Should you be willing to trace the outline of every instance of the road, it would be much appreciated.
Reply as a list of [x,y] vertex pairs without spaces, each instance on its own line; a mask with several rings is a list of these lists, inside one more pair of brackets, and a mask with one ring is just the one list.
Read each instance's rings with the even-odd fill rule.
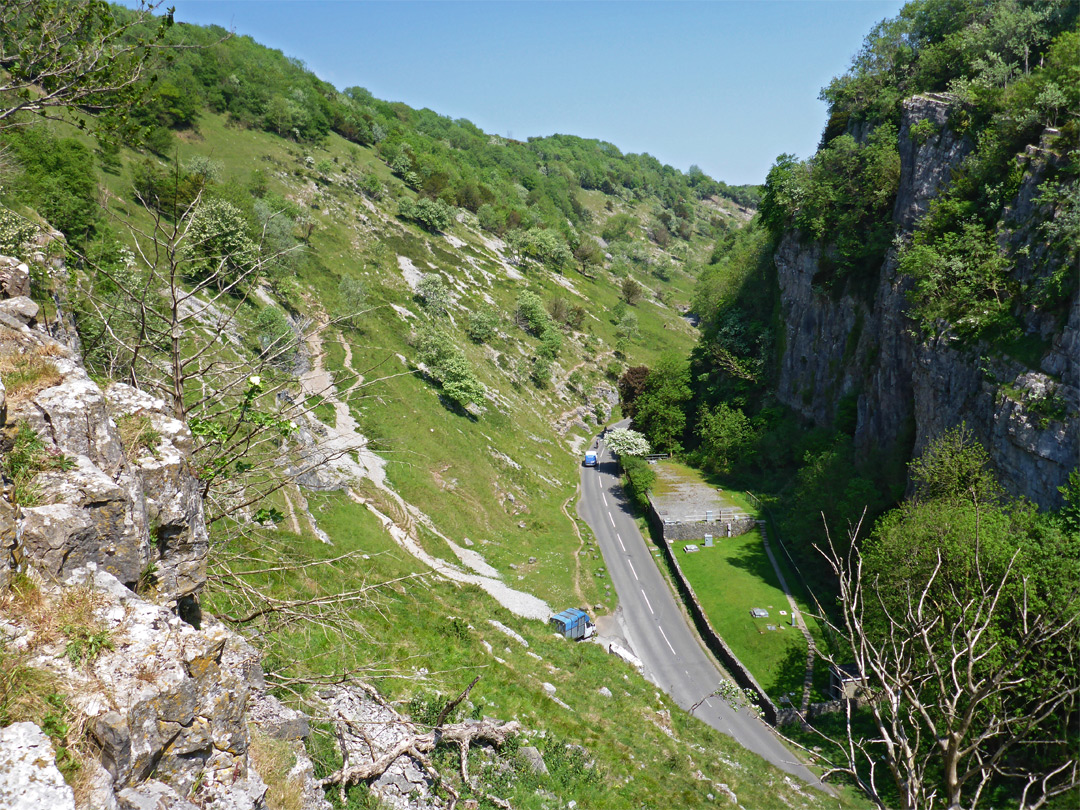
[[[603,445],[596,468],[582,467],[578,513],[593,528],[624,615],[624,628],[633,651],[644,663],[646,676],[670,695],[687,712],[726,679],[687,622],[635,522],[620,485],[616,461]],[[823,787],[806,766],[780,742],[770,728],[746,709],[737,712],[724,700],[711,696],[695,710],[694,715],[781,769],[813,785]]]

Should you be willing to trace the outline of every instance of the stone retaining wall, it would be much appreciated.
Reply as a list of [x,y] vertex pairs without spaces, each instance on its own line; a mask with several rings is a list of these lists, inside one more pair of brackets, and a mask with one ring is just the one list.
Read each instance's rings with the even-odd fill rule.
[[660,523],[659,528],[665,542],[679,541],[702,540],[707,533],[717,539],[742,535],[754,528],[755,520],[747,515],[730,519],[707,521],[693,521]]

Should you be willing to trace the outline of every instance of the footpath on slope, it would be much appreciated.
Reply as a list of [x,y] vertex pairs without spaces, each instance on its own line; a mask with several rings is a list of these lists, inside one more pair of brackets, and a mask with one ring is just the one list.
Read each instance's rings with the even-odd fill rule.
[[[386,483],[386,461],[371,450],[348,406],[347,397],[365,382],[352,365],[352,355],[343,337],[339,339],[345,349],[345,369],[356,378],[343,396],[339,394],[331,374],[325,367],[321,325],[305,337],[311,367],[300,375],[300,386],[303,397],[318,396],[334,408],[334,425],[325,425],[325,435],[315,437],[319,453],[325,457],[325,462],[347,482],[368,479],[395,506],[396,516],[392,516],[351,487],[345,488],[349,497],[372,512],[402,549],[446,579],[480,587],[513,613],[521,617],[546,621],[553,613],[545,601],[531,594],[512,588],[500,579],[498,571],[487,563],[478,552],[460,546],[438,530],[431,519],[419,509],[406,501]],[[424,551],[419,539],[417,525],[421,525],[441,539],[462,563],[477,573],[468,573],[458,566]]]

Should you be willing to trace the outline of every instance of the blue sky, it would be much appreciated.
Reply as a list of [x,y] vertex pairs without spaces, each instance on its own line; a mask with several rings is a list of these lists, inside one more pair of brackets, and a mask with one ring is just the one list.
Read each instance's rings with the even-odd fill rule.
[[608,140],[626,152],[646,152],[684,171],[695,163],[713,177],[735,184],[761,182],[776,156],[787,151],[804,158],[813,152],[825,122],[825,105],[816,99],[820,88],[845,69],[874,22],[897,14],[903,3],[887,0],[729,0],[725,2],[366,2],[303,0],[168,0],[180,21],[222,26],[304,61],[315,74],[341,88],[358,85],[385,99],[468,119],[486,131],[520,138],[563,133]]

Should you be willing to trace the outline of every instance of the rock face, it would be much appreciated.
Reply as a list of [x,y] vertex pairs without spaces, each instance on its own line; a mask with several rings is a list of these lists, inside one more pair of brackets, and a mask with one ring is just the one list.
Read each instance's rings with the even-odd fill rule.
[[[93,562],[133,589],[140,580],[154,585],[154,598],[168,603],[196,593],[204,582],[208,541],[197,482],[188,465],[193,440],[186,426],[168,414],[165,403],[127,385],[113,384],[106,393],[89,377],[74,351],[33,325],[29,306],[0,309],[0,358],[31,365],[42,374],[42,382],[6,391],[6,413],[0,412],[0,427],[11,437],[20,426],[31,428],[44,445],[44,452],[66,459],[65,469],[41,470],[28,485],[34,498],[19,505],[18,543],[12,544],[4,532],[3,509],[0,513],[0,582],[9,577],[12,567],[28,560],[41,573],[60,582],[76,569]],[[117,425],[124,419],[143,419],[154,437],[153,445],[126,455]]]
[[49,739],[34,723],[22,722],[13,724],[0,730],[0,807],[17,807],[23,810],[75,810],[74,792],[65,782],[55,763],[53,748]]
[[[29,272],[19,261],[0,258],[0,365],[8,385],[0,385],[0,452],[5,478],[0,504],[0,643],[58,683],[88,747],[83,807],[105,810],[265,810],[266,785],[249,762],[249,722],[261,735],[283,737],[300,746],[296,779],[301,780],[306,809],[323,807],[310,764],[298,740],[310,733],[307,718],[267,699],[258,654],[240,636],[214,621],[200,621],[196,599],[207,578],[208,537],[198,481],[191,470],[192,436],[186,425],[171,415],[165,402],[127,385],[113,384],[104,391],[89,377],[78,355],[78,343],[53,322],[59,341],[38,320],[39,306],[27,297]],[[0,729],[0,810],[75,809],[73,794],[56,767],[50,740],[31,722]],[[36,608],[29,608],[5,591],[18,574],[32,582]],[[89,654],[72,653],[73,640],[91,636],[108,641]],[[254,718],[247,711],[255,696],[271,707]]]
[[[833,295],[813,289],[813,280],[825,249],[821,244],[803,244],[795,232],[784,235],[775,254],[785,332],[779,370],[778,397],[814,424],[832,424],[842,399],[854,400],[857,414],[854,438],[859,453],[881,451],[916,455],[945,430],[964,422],[985,445],[1006,488],[1050,509],[1061,505],[1058,490],[1080,458],[1080,302],[1074,293],[1066,324],[1038,313],[1026,313],[1028,331],[1051,342],[1036,369],[1007,357],[987,357],[986,348],[961,347],[951,335],[924,336],[906,313],[909,280],[899,274],[895,249],[886,255],[872,293]],[[900,234],[909,233],[970,150],[971,142],[948,129],[949,97],[928,95],[906,101],[898,140],[902,172],[893,217]],[[1052,153],[1030,148],[1023,158],[1025,176],[1002,230],[1003,237],[1032,247],[1014,270],[1022,282],[1045,270],[1039,259],[1048,258],[1024,224],[1038,206],[1037,191]],[[924,139],[912,137],[912,125],[930,120],[934,132]]]

